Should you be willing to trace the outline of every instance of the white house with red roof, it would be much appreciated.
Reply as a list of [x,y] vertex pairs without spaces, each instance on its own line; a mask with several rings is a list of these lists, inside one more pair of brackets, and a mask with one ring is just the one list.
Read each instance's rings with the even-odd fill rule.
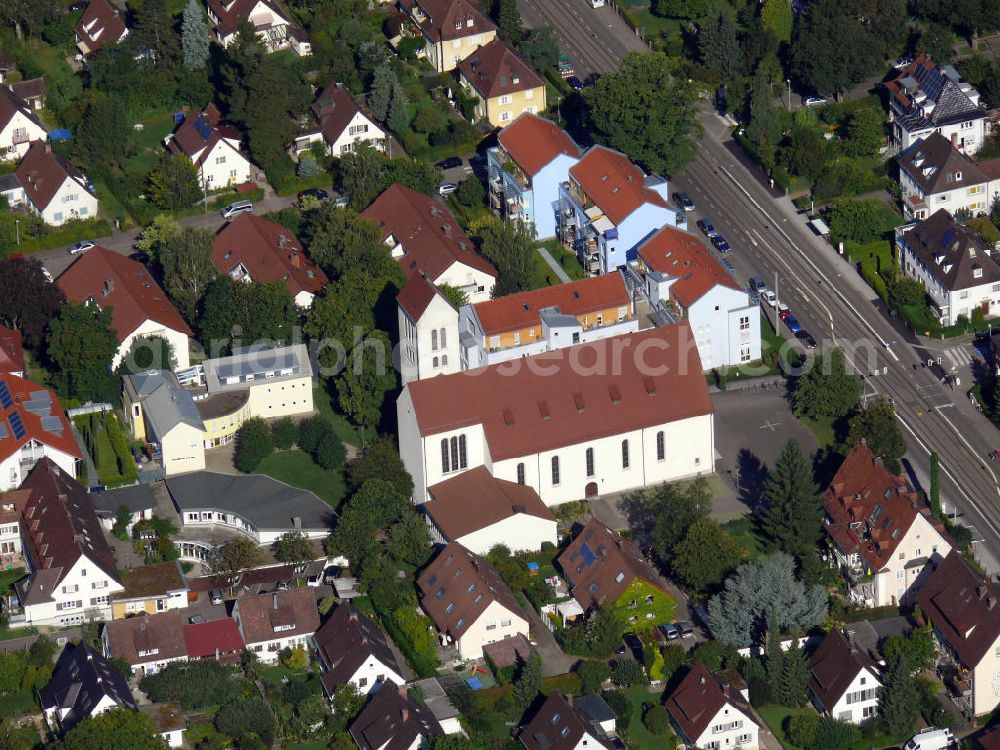
[[490,42],[496,37],[497,27],[476,0],[397,0],[398,8],[408,15],[414,33],[421,34],[425,40],[425,46],[420,52],[439,73],[455,69],[459,63],[480,47]]
[[387,151],[388,134],[377,122],[361,98],[353,96],[341,83],[333,82],[320,92],[310,109],[318,127],[296,136],[294,148],[297,154],[308,149],[312,143],[322,142],[329,156],[338,156],[355,151],[359,143],[364,142],[383,152]]
[[19,159],[25,155],[32,141],[44,141],[47,137],[47,133],[29,104],[10,89],[0,85],[0,160],[6,161]]
[[164,139],[164,144],[171,153],[186,155],[198,169],[200,182],[211,191],[251,181],[252,165],[240,150],[241,140],[239,134],[230,126],[222,121],[221,114],[214,103],[209,103],[201,113],[188,115],[175,132]]
[[702,665],[694,666],[668,697],[665,705],[683,746],[705,750],[718,750],[725,748],[756,750],[759,745],[759,726],[755,723],[746,692],[721,680]]
[[0,374],[0,492],[18,487],[33,466],[43,457],[47,457],[71,477],[76,477],[76,462],[83,457],[71,431],[70,424],[54,392],[16,375]]
[[569,135],[555,124],[534,114],[523,113],[497,135],[498,145],[487,151],[488,184],[492,209],[501,217],[514,221],[521,221],[533,227],[536,239],[544,239],[556,236],[560,185],[567,181],[569,170],[579,162],[581,151]]
[[661,177],[646,174],[623,154],[603,146],[593,146],[583,156],[578,163],[569,169],[567,181],[560,184],[558,215],[559,239],[576,253],[590,274],[607,273],[636,259],[638,245],[663,226],[687,228],[685,211],[672,207],[668,199],[668,182]]
[[240,26],[245,22],[251,22],[267,53],[290,48],[299,56],[311,55],[311,47],[307,33],[293,22],[291,14],[280,0],[207,0],[208,15],[214,26],[212,34],[215,41],[227,48],[235,38]]
[[17,201],[23,201],[49,225],[58,226],[72,219],[96,218],[98,211],[98,200],[89,187],[88,179],[67,160],[53,152],[48,142],[33,141],[13,174],[22,189],[17,194]]
[[714,471],[714,412],[697,350],[686,322],[583,344],[468,371],[408,382],[397,401],[400,455],[414,482],[414,500],[421,504],[429,499],[428,488],[463,472],[485,465],[492,476],[532,487],[546,505],[643,487]]
[[176,370],[190,367],[189,342],[193,332],[174,307],[146,267],[136,261],[98,245],[80,256],[58,278],[56,282],[69,301],[112,308],[112,326],[118,336],[119,346],[111,365],[114,370],[128,353],[137,339],[155,336],[165,339],[171,346]]
[[122,11],[108,0],[91,0],[75,26],[76,44],[82,56],[88,56],[98,51],[106,45],[120,42],[125,39],[129,31]]
[[761,359],[760,307],[750,301],[748,294],[718,262],[698,237],[671,227],[664,227],[638,247],[637,267],[645,278],[646,289],[652,308],[667,308],[674,317],[687,320],[694,334],[704,369],[743,364]]
[[491,298],[498,273],[492,264],[477,252],[473,243],[448,209],[438,200],[397,183],[386,189],[361,215],[379,225],[381,238],[408,276],[417,273],[423,273],[435,286],[445,284],[465,293],[469,302],[478,302]]
[[459,313],[442,293],[421,273],[413,273],[397,297],[398,318],[400,342],[400,373],[403,384],[423,378],[458,372],[462,369],[459,346]]

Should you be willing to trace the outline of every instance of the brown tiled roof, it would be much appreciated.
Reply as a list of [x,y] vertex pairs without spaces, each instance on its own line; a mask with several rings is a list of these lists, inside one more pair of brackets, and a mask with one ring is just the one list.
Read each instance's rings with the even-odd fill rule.
[[89,299],[101,308],[112,308],[112,325],[121,342],[148,320],[193,337],[193,332],[174,307],[147,268],[140,263],[101,246],[97,246],[81,255],[58,277],[57,283],[69,301],[81,303]]
[[215,104],[210,102],[201,113],[189,113],[167,144],[172,153],[181,153],[192,159],[196,165],[201,165],[217,142],[226,139],[240,141],[239,134],[222,121],[221,114]]
[[966,668],[974,669],[992,648],[1000,635],[1000,584],[982,580],[969,566],[958,552],[952,552],[938,566],[919,592],[917,604]]
[[[956,291],[982,285],[1000,282],[1000,266],[992,257],[991,248],[973,228],[957,223],[946,209],[940,209],[929,217],[904,233],[903,240],[909,249],[946,290]],[[977,269],[981,271],[981,275],[976,276]]]
[[547,698],[530,722],[523,727],[518,736],[527,750],[575,750],[586,732],[597,740],[597,747],[607,749],[612,746],[606,743],[601,730],[593,726],[589,717],[573,705],[573,697],[556,691]]
[[[713,409],[696,346],[687,322],[570,347],[529,357],[528,366],[519,366],[514,373],[510,362],[407,383],[420,433],[423,437],[481,423],[493,461],[537,453],[637,429],[713,413]],[[582,362],[607,365],[583,372],[573,365]]]
[[448,634],[456,640],[460,639],[494,600],[519,617],[523,617],[521,609],[510,590],[492,565],[457,542],[450,542],[432,561],[417,580],[417,585],[421,598],[421,606],[435,623],[439,631]]
[[493,41],[479,48],[458,65],[459,71],[473,88],[485,99],[521,92],[545,86],[544,83],[535,71],[500,39],[496,37]]
[[53,152],[49,144],[42,141],[33,141],[17,168],[15,174],[31,203],[40,210],[46,209],[57,192],[67,179],[73,179],[79,182],[81,189],[85,188],[83,178],[75,167],[62,157]]
[[[80,450],[72,434],[70,424],[54,392],[24,378],[0,372],[0,387],[5,386],[11,397],[11,404],[6,408],[0,402],[0,461],[5,460],[31,440],[56,449],[76,458],[82,458]],[[19,437],[13,428],[12,422],[19,419],[24,428],[23,434]],[[47,409],[42,406],[47,400],[51,405]]]
[[495,277],[497,272],[490,262],[477,253],[473,244],[449,210],[437,200],[397,183],[385,190],[362,214],[366,218],[379,224],[383,241],[390,235],[403,244],[404,254],[398,259],[407,275],[416,272],[423,272],[433,281],[450,268],[453,263],[461,263]]
[[0,326],[0,373],[24,373],[24,359],[21,335],[19,331],[2,326]]
[[492,477],[484,465],[443,481],[428,488],[431,499],[421,507],[450,541],[519,514],[527,515],[555,522],[555,515],[542,501],[535,490],[528,486]]
[[[307,587],[238,599],[235,607],[238,608],[240,628],[247,645],[288,637],[314,634],[320,624],[320,620],[314,590]],[[293,624],[293,629],[275,631],[275,626]]]
[[566,132],[550,121],[531,113],[524,112],[498,134],[498,142],[511,158],[531,178],[561,154],[580,157],[580,149]]
[[554,307],[563,315],[580,316],[616,307],[630,307],[631,298],[619,271],[510,295],[475,304],[474,309],[486,336],[540,325],[540,310]]
[[970,158],[953,147],[952,143],[938,132],[934,133],[916,142],[897,157],[900,169],[909,175],[921,188],[925,195],[965,188],[987,182],[988,178]]
[[151,718],[158,733],[163,733],[186,729],[186,720],[179,704],[171,702],[144,704],[138,706],[138,710]]
[[112,600],[138,599],[166,595],[170,592],[188,589],[178,561],[173,561],[144,566],[133,570],[123,581],[124,587],[122,591],[112,594]]
[[410,697],[406,687],[385,686],[374,694],[351,725],[350,734],[361,750],[409,750],[414,747],[423,747],[427,738],[431,736],[440,736],[444,733],[438,721],[426,706]]
[[[0,86],[0,129],[5,128],[11,121],[17,112],[21,112],[21,114],[33,122],[41,128],[44,128],[30,107],[21,95],[4,86]],[[35,79],[42,80],[44,85],[44,79]],[[19,84],[12,84],[13,87]]]
[[47,457],[42,457],[21,484],[21,488],[30,492],[22,513],[22,528],[33,563],[34,574],[23,584],[19,594],[25,605],[51,601],[51,592],[80,559],[85,557],[96,565],[114,581],[119,581],[114,558],[97,517],[82,485],[66,473]]
[[943,529],[904,477],[892,475],[885,467],[881,459],[875,456],[863,440],[851,452],[845,459],[821,497],[829,520],[825,529],[845,554],[859,553],[874,574],[885,566],[919,514],[923,515],[930,524],[943,533]]
[[322,674],[321,679],[329,695],[345,684],[371,656],[398,675],[402,674],[386,634],[371,618],[360,612],[349,602],[342,602],[316,632],[313,639],[330,669]]
[[119,41],[127,30],[121,11],[116,8],[107,0],[91,0],[75,27],[76,35],[84,41],[91,54],[106,45]]
[[1000,180],[1000,157],[978,162],[977,165],[978,169],[983,173],[988,180]]
[[570,168],[569,173],[576,180],[592,202],[602,210],[613,223],[619,224],[644,203],[669,208],[667,202],[657,193],[646,186],[644,173],[623,154],[603,146],[591,147],[577,164]]
[[585,608],[603,606],[605,601],[614,603],[637,578],[660,588],[663,587],[654,569],[643,557],[637,546],[630,540],[621,537],[597,519],[592,519],[576,535],[572,542],[559,556],[557,561],[571,587],[571,592],[576,600]]
[[[187,653],[184,635],[182,615],[180,610],[170,610],[159,614],[143,615],[107,622],[104,626],[108,641],[111,658],[121,658],[133,666],[148,662],[163,661],[185,657]],[[156,648],[158,653],[140,656],[138,651],[146,651]]]
[[438,292],[435,286],[429,281],[424,273],[412,273],[409,277],[403,288],[397,296],[397,302],[407,313],[414,322],[418,321]]
[[670,293],[683,307],[689,307],[714,287],[719,286],[740,290],[740,286],[723,268],[698,237],[672,227],[663,227],[639,246],[638,253],[648,267],[664,275],[678,278],[670,286]]
[[694,743],[708,728],[710,723],[727,703],[733,705],[748,715],[752,716],[748,706],[737,692],[724,685],[703,665],[697,664],[688,673],[666,701],[666,708],[688,741]]
[[269,8],[271,12],[291,22],[291,16],[279,0],[208,0],[208,5],[219,21],[216,27],[221,36],[225,37],[237,31],[241,23],[247,20],[251,20],[251,13],[259,2]]
[[810,678],[809,689],[818,698],[824,709],[830,712],[861,671],[866,668],[877,680],[879,672],[877,667],[868,659],[867,655],[850,643],[841,630],[835,630],[828,633],[809,658]]
[[497,30],[496,26],[488,16],[480,10],[479,4],[471,0],[399,0],[399,6],[411,13],[418,5],[428,17],[418,26],[433,42],[447,41]]
[[972,738],[972,746],[973,750],[1000,750],[1000,727],[996,727],[983,731],[982,733]]
[[339,83],[333,82],[321,91],[312,105],[311,110],[320,126],[325,139],[329,143],[335,142],[343,133],[355,116],[359,112],[378,127],[374,117],[364,104],[362,99],[356,98]]
[[213,621],[183,625],[183,634],[186,652],[189,658],[195,659],[202,658],[219,658],[240,653],[247,647],[236,623],[232,618],[223,618]]
[[260,282],[284,281],[293,297],[303,291],[318,294],[329,283],[326,275],[306,254],[300,242],[287,228],[251,213],[243,213],[220,229],[213,244],[212,263],[221,274],[228,274],[240,263],[248,270],[252,280]]
[[27,100],[44,96],[46,92],[46,85],[44,77],[37,78],[15,82],[10,84],[11,91],[18,97],[27,101]]
[[533,648],[525,635],[520,632],[492,643],[484,644],[482,648],[484,657],[488,657],[491,662],[498,667],[514,666],[528,661],[535,652]]

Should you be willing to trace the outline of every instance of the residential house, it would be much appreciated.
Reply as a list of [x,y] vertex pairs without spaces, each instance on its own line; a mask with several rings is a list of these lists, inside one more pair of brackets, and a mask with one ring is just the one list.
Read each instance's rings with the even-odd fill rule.
[[461,350],[461,370],[470,369],[579,344],[638,331],[640,322],[635,315],[633,302],[621,273],[615,270],[608,274],[503,296],[492,300],[461,306],[458,327]]
[[179,703],[166,702],[168,703],[154,703],[139,705],[138,710],[152,719],[154,729],[166,742],[168,747],[173,748],[182,747],[184,740],[184,733],[187,728],[186,720]]
[[420,690],[422,703],[431,713],[438,722],[446,735],[459,734],[464,734],[465,731],[461,723],[461,714],[446,693],[437,677],[431,677],[412,682],[411,686]]
[[865,606],[874,607],[911,603],[920,588],[952,549],[943,528],[903,475],[893,475],[862,440],[847,456],[821,497],[826,513],[826,528],[834,558],[848,582],[850,600]]
[[146,443],[154,460],[160,462],[167,476],[205,469],[204,443],[206,427],[190,392],[181,387],[174,372],[166,370],[154,370],[149,372],[130,374],[123,378],[123,409],[134,438]]
[[133,569],[124,581],[122,590],[111,595],[112,618],[117,620],[140,614],[153,614],[170,610],[188,607],[189,586],[177,560],[144,566]]
[[502,544],[513,550],[539,550],[546,541],[554,546],[558,544],[557,523],[554,513],[542,501],[535,490],[529,486],[492,477],[484,465],[452,477],[428,488],[429,501],[420,506],[431,525],[431,538],[440,543],[457,542],[476,554],[485,555],[496,545]]
[[98,211],[98,201],[88,180],[67,160],[53,152],[48,142],[33,141],[13,174],[21,189],[16,193],[29,209],[39,215],[46,224],[58,226],[72,219],[96,218]]
[[6,569],[21,568],[25,567],[21,529],[22,510],[29,494],[27,491],[16,490],[0,494],[0,567]]
[[237,599],[233,608],[232,616],[238,625],[248,650],[253,651],[264,664],[277,663],[280,651],[285,648],[302,648],[308,651],[310,641],[320,625],[315,592],[312,588],[308,587]]
[[731,367],[762,359],[760,306],[751,301],[747,292],[719,263],[698,237],[671,227],[665,227],[639,245],[636,267],[643,276],[651,307],[668,310],[673,317],[687,320],[694,334],[703,368]]
[[102,654],[96,651],[85,641],[75,646],[69,645],[61,652],[49,683],[39,691],[39,699],[47,725],[53,733],[58,734],[68,731],[85,719],[95,717],[108,710],[121,706],[134,710],[138,708],[126,679]]
[[458,372],[462,369],[459,353],[459,313],[448,298],[421,272],[412,273],[397,297],[397,314],[400,337],[400,376],[404,384],[413,380]]
[[155,674],[170,663],[188,660],[184,633],[184,620],[179,610],[170,610],[163,613],[137,616],[105,623],[101,635],[104,655],[109,659],[123,659],[139,676]]
[[937,132],[957,148],[970,155],[977,153],[983,144],[987,114],[980,100],[980,93],[963,79],[953,65],[937,66],[929,55],[920,53],[912,63],[896,71],[884,85],[888,95],[891,126],[891,153],[897,150],[905,150],[919,140]]
[[29,104],[7,87],[0,86],[0,161],[13,161],[24,157],[32,141],[44,141],[48,138],[45,129]]
[[642,628],[649,629],[670,621],[675,601],[650,563],[645,559],[635,543],[620,536],[597,519],[591,519],[585,526],[578,530],[572,542],[557,558],[557,563],[569,585],[571,594],[584,611],[612,607],[619,616],[619,621],[628,629]]
[[211,532],[216,527],[244,534],[260,545],[270,545],[286,532],[297,531],[311,539],[323,539],[329,534],[335,517],[332,509],[312,492],[291,486],[263,474],[237,475],[203,471],[166,478],[166,488],[179,516],[183,529],[202,527]]
[[495,478],[527,484],[549,505],[658,484],[714,470],[713,409],[690,327],[683,323],[597,341],[474,370],[407,383],[397,401],[400,455],[415,484],[414,499],[419,503],[429,500],[428,488],[462,472],[484,465]]
[[989,187],[990,179],[968,155],[955,148],[950,141],[938,132],[934,132],[926,137],[918,140],[896,158],[899,166],[902,204],[904,216],[909,222],[924,220],[941,208],[954,214],[965,210],[974,217],[990,211]]
[[306,254],[300,242],[287,228],[251,213],[243,213],[219,229],[213,244],[212,263],[218,271],[234,280],[246,283],[259,282],[284,282],[297,307],[304,309],[311,307],[315,296],[329,283],[326,275]]
[[349,602],[341,602],[328,618],[316,631],[314,640],[322,670],[321,679],[325,693],[331,701],[336,690],[346,685],[353,685],[362,695],[378,691],[386,682],[398,686],[406,683],[387,635],[371,618],[360,612]]
[[563,243],[577,254],[587,271],[592,274],[607,273],[636,259],[638,245],[663,226],[676,226],[686,230],[686,213],[669,205],[667,181],[658,176],[645,174],[622,153],[603,146],[593,146],[569,171],[567,180],[559,185],[558,236]]
[[361,215],[379,225],[382,240],[408,276],[422,272],[432,284],[440,286],[445,284],[465,293],[470,303],[490,299],[498,273],[490,262],[476,252],[474,245],[449,210],[437,200],[397,183],[385,190]]
[[234,619],[227,617],[206,622],[183,624],[183,633],[186,655],[188,660],[212,659],[221,663],[231,665],[239,664],[243,653],[247,648],[237,623]]
[[[81,255],[58,277],[56,282],[69,301],[112,309],[112,327],[119,341],[119,347],[110,364],[112,369],[117,369],[139,339],[154,337],[162,338],[169,344],[175,369],[186,369],[190,364],[189,343],[194,334],[152,275],[144,265],[121,254],[97,245]],[[136,370],[135,362],[127,363],[128,370]]]
[[466,91],[477,99],[475,114],[476,119],[485,121],[496,127],[502,127],[511,123],[523,113],[534,114],[546,110],[546,90],[544,82],[534,69],[499,38],[493,40],[474,51],[458,65],[460,83]]
[[54,392],[18,376],[0,373],[0,491],[17,488],[40,459],[47,458],[71,477],[76,477],[76,462],[83,457],[73,436],[70,424]]
[[678,735],[678,739],[687,747],[705,750],[720,750],[724,748],[739,748],[743,750],[757,750],[759,726],[755,722],[746,696],[710,673],[704,665],[698,664],[692,668],[667,699],[666,706]]
[[45,107],[47,88],[44,76],[31,79],[23,80],[10,83],[8,87],[15,96],[23,100],[28,106],[32,113],[36,113]]
[[18,330],[0,326],[0,374],[6,374],[24,378],[24,354],[21,334]]
[[487,169],[491,208],[503,218],[514,221],[521,221],[531,227],[537,240],[556,236],[560,185],[568,180],[569,170],[579,162],[581,151],[569,135],[553,122],[526,112],[517,117],[497,135],[497,145],[487,150]]
[[838,629],[828,633],[809,658],[810,679],[809,684],[810,699],[818,711],[838,720],[858,725],[877,714],[882,685],[879,679],[879,670],[864,651],[858,648],[848,636]]
[[376,691],[348,729],[359,750],[420,750],[426,747],[429,737],[442,736],[444,732],[436,719],[426,706],[409,695],[406,686]]
[[333,82],[323,89],[311,106],[310,110],[318,126],[297,136],[294,145],[295,152],[299,154],[308,149],[312,143],[323,142],[327,155],[338,156],[353,152],[361,142],[367,143],[378,150],[387,153],[390,135],[377,122],[365,104],[363,98],[354,96],[341,83]]
[[417,580],[421,606],[437,627],[443,645],[454,645],[459,659],[481,659],[483,646],[519,633],[528,636],[529,625],[519,604],[494,567],[481,557],[456,542],[451,542],[436,555]]
[[941,668],[948,684],[972,713],[977,716],[988,714],[1000,703],[1000,692],[995,688],[1000,680],[1000,595],[1000,584],[983,579],[969,567],[960,554],[951,554],[944,559],[918,594],[916,604],[930,621],[939,648]]
[[132,526],[140,521],[151,519],[158,505],[150,483],[141,483],[135,485],[110,489],[103,492],[89,494],[88,496],[103,527],[108,531],[113,531],[119,508],[124,505],[131,511],[131,516],[126,530],[131,537]]
[[573,696],[556,691],[547,698],[532,719],[520,731],[518,737],[527,750],[611,750],[614,746],[599,723],[588,713],[579,706]]
[[91,0],[75,26],[76,45],[83,57],[88,56],[98,51],[107,45],[119,43],[125,39],[129,32],[121,10],[108,0]]
[[918,223],[896,227],[895,240],[900,266],[906,275],[923,284],[942,326],[956,325],[960,316],[970,319],[975,311],[980,310],[988,318],[998,313],[1000,302],[1000,266],[993,255],[993,248],[972,228],[959,223],[944,209],[940,209],[928,218]]
[[214,40],[226,49],[234,41],[241,25],[248,21],[252,24],[265,50],[271,52],[291,48],[299,57],[311,54],[311,45],[307,33],[300,27],[294,24],[292,16],[281,0],[207,0],[208,15],[214,27],[212,33]]
[[241,142],[239,134],[229,125],[222,121],[221,114],[214,103],[209,103],[202,112],[188,115],[173,134],[167,135],[163,142],[171,153],[182,154],[190,159],[197,169],[199,182],[205,190],[217,190],[251,181],[253,166],[240,150]]
[[398,0],[397,4],[401,11],[407,14],[416,32],[424,37],[425,43],[422,54],[438,73],[454,70],[459,63],[480,47],[490,42],[496,37],[497,27],[475,0]]
[[110,596],[123,589],[112,552],[82,485],[46,456],[38,461],[20,487],[29,493],[22,512],[22,530],[29,576],[14,586],[26,624],[63,626],[79,624],[86,621],[111,619]]

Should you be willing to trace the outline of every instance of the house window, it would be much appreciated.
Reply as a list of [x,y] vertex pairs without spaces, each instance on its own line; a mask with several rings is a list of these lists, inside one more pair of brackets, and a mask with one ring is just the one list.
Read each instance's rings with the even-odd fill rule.
[[590,477],[594,476],[595,471],[594,464],[594,455],[593,448],[588,448],[585,453],[586,465],[586,476]]
[[447,367],[448,365],[448,356],[446,355],[442,355],[441,360],[441,366],[443,367]]
[[630,465],[629,446],[628,439],[622,441],[621,447],[622,451],[622,469],[628,469]]
[[358,679],[358,686],[361,687],[366,687],[368,683],[368,679],[364,677]]
[[216,157],[215,162],[217,165],[226,163],[226,157],[227,156],[224,155]]
[[751,361],[751,347],[748,345],[740,347],[740,362],[743,363]]
[[432,350],[436,351],[439,347],[438,346],[438,333],[437,329],[433,329],[431,333],[431,342]]
[[459,453],[459,468],[464,470],[467,466],[466,439],[464,435],[458,437]]
[[558,456],[553,456],[551,460],[551,473],[552,485],[560,485],[560,475],[559,460]]
[[517,483],[523,485],[525,484],[525,467],[524,463],[518,463],[516,470],[517,478]]
[[447,347],[447,342],[446,329],[441,327],[439,334],[439,338],[440,346],[442,349]]
[[500,119],[505,122],[510,120],[511,118],[511,112],[506,110],[502,112],[501,111],[501,115]]
[[663,430],[657,432],[656,439],[657,460],[661,461],[665,460],[665,435]]
[[448,473],[450,470],[448,439],[442,439],[441,442],[442,464],[442,473]]
[[354,125],[349,128],[349,135],[352,136],[359,134],[368,132],[368,124],[363,124],[361,125]]
[[741,316],[739,323],[739,330],[744,331],[749,330],[750,326],[750,320],[749,316]]
[[433,357],[432,363],[432,367],[436,369],[437,368],[439,367],[439,358],[437,357]]

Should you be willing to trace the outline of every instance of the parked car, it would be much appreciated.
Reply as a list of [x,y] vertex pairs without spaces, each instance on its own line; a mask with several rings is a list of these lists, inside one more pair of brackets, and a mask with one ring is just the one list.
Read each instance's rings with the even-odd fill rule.
[[277,582],[275,587],[275,591],[286,591],[290,590],[290,582],[286,580],[282,580]]
[[439,195],[444,196],[449,195],[456,192],[458,188],[456,184],[448,182],[441,182],[438,187],[438,191]]
[[659,626],[659,630],[663,634],[667,641],[675,640],[681,638],[681,633],[679,629],[676,625],[671,623],[672,624],[663,624]]
[[457,156],[451,156],[440,161],[435,165],[442,169],[450,169],[462,166],[462,159]]
[[736,273],[735,266],[726,258],[721,258],[720,261],[720,265],[731,275],[735,277]]
[[628,650],[638,662],[643,663],[643,652],[644,646],[640,638],[635,633],[626,633],[622,636],[622,640]]
[[45,278],[48,283],[54,283],[54,278],[51,273],[46,267],[42,266],[41,271],[42,274]]
[[584,89],[584,85],[582,81],[577,75],[571,75],[565,79],[567,83],[574,91],[579,92]]
[[325,569],[324,574],[324,583],[332,585],[339,576],[339,568],[336,566],[330,566]]
[[713,246],[721,253],[729,253],[732,249],[725,238],[721,235],[718,234],[711,238]]
[[914,62],[915,58],[913,54],[904,54],[895,60],[893,65],[895,69],[898,69],[906,67]]
[[97,246],[96,243],[92,241],[86,240],[78,242],[69,248],[69,254],[74,255],[83,253]]
[[673,195],[674,202],[685,211],[694,211],[695,205],[688,194],[684,192],[675,192]]
[[706,237],[710,238],[715,237],[718,233],[712,224],[708,219],[703,218],[697,221],[697,227]]
[[148,264],[150,261],[150,257],[147,252],[141,251],[137,251],[129,255],[130,259],[143,264]]
[[298,204],[301,206],[306,199],[313,199],[320,202],[328,200],[329,194],[327,191],[319,188],[314,188],[302,191],[298,193],[297,198]]
[[322,571],[321,571],[308,577],[306,582],[308,587],[319,587],[324,581],[324,575]]
[[785,304],[779,302],[778,307],[778,315],[781,320],[785,320],[792,315],[790,308]]
[[768,307],[774,308],[778,304],[778,300],[776,295],[773,291],[764,289],[760,294],[761,299]]
[[682,638],[689,638],[694,637],[694,631],[692,626],[690,622],[682,621],[675,624],[680,633]]
[[217,589],[213,589],[210,593],[210,600],[213,605],[218,605],[224,603],[224,598],[221,590]]
[[784,319],[784,321],[789,330],[794,334],[797,334],[802,328],[796,317],[794,315],[790,315]]
[[749,277],[749,284],[750,288],[759,293],[761,293],[767,289],[766,285],[764,281],[759,277]]
[[347,208],[349,205],[349,196],[345,194],[338,197],[334,199],[333,203],[334,207],[339,208]]
[[241,200],[233,203],[223,208],[220,212],[222,217],[227,220],[234,218],[240,214],[247,212],[253,212],[254,206],[252,202],[248,200]]
[[817,347],[817,343],[813,336],[805,329],[801,329],[794,334],[802,343],[805,348],[810,349],[814,349]]
[[826,105],[829,101],[825,98],[820,96],[811,96],[803,98],[802,102],[804,107],[818,107]]
[[904,746],[905,750],[945,750],[953,745],[955,741],[949,729],[940,729],[933,727],[928,727],[923,729],[919,732]]
[[690,606],[691,612],[697,621],[703,626],[710,636],[714,637],[710,617],[702,604],[695,603]]
[[204,615],[197,614],[189,617],[189,624],[202,624],[208,622]]
[[753,288],[747,288],[748,297],[753,304],[761,304],[761,300],[759,294]]

